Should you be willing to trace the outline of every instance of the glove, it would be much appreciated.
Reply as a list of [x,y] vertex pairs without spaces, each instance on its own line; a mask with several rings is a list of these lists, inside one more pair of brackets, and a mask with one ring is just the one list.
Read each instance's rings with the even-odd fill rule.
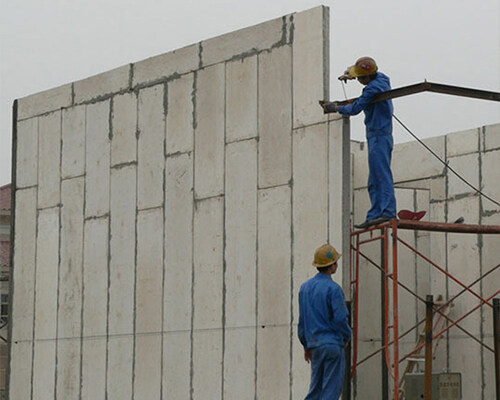
[[337,102],[330,102],[322,100],[320,100],[319,103],[321,107],[322,107],[325,114],[329,113],[333,113],[338,111],[338,106]]

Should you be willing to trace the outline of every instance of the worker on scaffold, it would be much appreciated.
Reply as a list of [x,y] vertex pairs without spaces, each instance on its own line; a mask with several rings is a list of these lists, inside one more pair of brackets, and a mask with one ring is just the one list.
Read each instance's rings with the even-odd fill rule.
[[333,246],[326,244],[317,249],[314,255],[313,265],[317,268],[318,272],[315,276],[302,284],[299,293],[299,316],[298,333],[299,339],[304,348],[304,359],[312,364],[312,370],[310,388],[305,400],[338,400],[342,392],[345,369],[345,358],[344,349],[351,336],[351,329],[348,322],[348,313],[342,288],[330,278],[336,272],[340,255]]
[[375,59],[368,57],[362,57],[352,66],[346,70],[339,80],[345,81],[357,78],[358,82],[365,86],[361,96],[351,104],[340,106],[335,102],[319,101],[325,113],[336,112],[346,115],[357,115],[363,110],[365,114],[366,137],[368,144],[368,158],[369,166],[368,189],[371,203],[371,207],[367,214],[365,221],[354,227],[363,229],[386,221],[396,217],[396,205],[393,178],[390,166],[393,147],[392,125],[393,105],[391,99],[372,103],[373,97],[377,94],[391,90],[389,77],[379,71]]

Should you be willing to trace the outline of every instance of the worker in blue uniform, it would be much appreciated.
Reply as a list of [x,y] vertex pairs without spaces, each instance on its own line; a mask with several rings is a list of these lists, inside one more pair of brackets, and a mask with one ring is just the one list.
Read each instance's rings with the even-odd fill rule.
[[375,59],[368,57],[362,57],[356,61],[355,65],[349,67],[339,79],[341,80],[356,79],[365,86],[362,95],[351,104],[340,106],[335,102],[319,101],[325,112],[336,112],[346,115],[356,115],[364,110],[365,116],[366,136],[368,144],[368,156],[369,168],[368,189],[371,202],[371,207],[364,222],[355,226],[359,228],[365,228],[388,220],[396,217],[396,205],[393,178],[390,166],[393,147],[392,125],[393,105],[391,99],[372,103],[373,98],[376,94],[391,90],[389,77],[379,71]]
[[299,316],[298,333],[299,339],[304,348],[304,357],[307,362],[311,362],[312,370],[310,388],[305,400],[338,400],[342,392],[345,369],[345,359],[344,348],[350,339],[351,331],[348,321],[348,313],[343,292],[340,286],[330,278],[335,273],[340,255],[333,246],[326,244],[316,250],[313,263],[318,272],[315,276],[302,284],[299,293]]

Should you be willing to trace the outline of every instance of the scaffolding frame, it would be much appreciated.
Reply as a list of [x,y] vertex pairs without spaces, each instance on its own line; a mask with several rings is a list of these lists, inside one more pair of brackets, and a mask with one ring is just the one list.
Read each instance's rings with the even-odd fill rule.
[[[402,244],[450,279],[463,288],[461,291],[449,299],[446,299],[445,304],[438,307],[433,307],[433,311],[448,321],[448,325],[432,336],[432,339],[437,339],[454,327],[459,329],[495,355],[495,359],[499,358],[497,348],[493,349],[458,324],[464,319],[484,305],[494,308],[491,300],[500,293],[500,289],[486,298],[472,290],[473,286],[500,267],[500,264],[492,268],[473,282],[466,285],[417,249],[398,236],[398,229],[477,234],[500,234],[500,226],[492,225],[473,225],[449,223],[439,223],[393,219],[384,223],[369,228],[351,232],[349,282],[349,298],[352,305],[353,338],[352,347],[352,368],[350,372],[351,380],[354,376],[357,367],[377,354],[383,351],[386,364],[394,383],[394,400],[400,400],[400,389],[403,383],[400,377],[400,364],[425,346],[425,342],[419,345],[409,353],[400,358],[399,341],[427,320],[425,318],[400,335],[399,330],[399,290],[400,286],[419,300],[424,304],[429,303],[398,279],[398,245]],[[382,347],[364,358],[358,362],[358,345],[359,341],[358,328],[359,308],[360,256],[365,259],[383,273],[382,298],[383,332]],[[466,292],[470,293],[481,302],[457,319],[453,320],[442,312],[442,308]],[[375,262],[361,252],[361,245],[381,241],[382,257],[382,265],[378,266]],[[389,244],[392,238],[392,263],[389,262]],[[392,294],[392,322],[390,318],[390,294]],[[393,361],[391,364],[390,349],[392,345]],[[498,386],[499,376],[496,370],[496,385]],[[394,340],[390,341],[390,329]],[[368,234],[368,238],[361,237]],[[378,229],[381,233],[377,234]]]

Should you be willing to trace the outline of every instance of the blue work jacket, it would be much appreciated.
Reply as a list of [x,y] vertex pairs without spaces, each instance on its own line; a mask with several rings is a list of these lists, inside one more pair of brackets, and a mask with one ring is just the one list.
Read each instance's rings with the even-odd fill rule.
[[357,115],[363,110],[365,114],[366,138],[377,136],[392,135],[392,123],[393,107],[392,100],[386,100],[375,103],[371,103],[374,95],[391,90],[390,78],[381,72],[377,72],[377,77],[365,86],[361,95],[354,103],[338,107],[338,113],[348,115]]
[[299,305],[300,311],[299,318],[298,331],[299,339],[305,349],[312,349],[327,344],[334,344],[342,346],[348,341],[351,335],[351,329],[348,323],[348,313],[343,292],[340,286],[330,278],[329,274],[319,273],[301,285],[299,293]]

